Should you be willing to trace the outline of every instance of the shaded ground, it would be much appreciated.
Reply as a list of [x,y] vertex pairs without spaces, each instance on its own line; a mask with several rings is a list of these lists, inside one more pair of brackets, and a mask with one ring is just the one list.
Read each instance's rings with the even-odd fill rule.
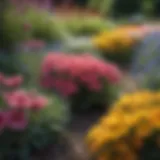
[[88,156],[86,147],[84,142],[85,136],[88,130],[99,118],[103,113],[101,112],[103,111],[94,111],[89,114],[78,115],[74,117],[72,122],[70,125],[68,132],[62,140],[60,146],[56,148],[52,147],[51,149],[46,149],[46,151],[42,152],[36,157],[39,157],[32,160],[89,160],[89,156]]

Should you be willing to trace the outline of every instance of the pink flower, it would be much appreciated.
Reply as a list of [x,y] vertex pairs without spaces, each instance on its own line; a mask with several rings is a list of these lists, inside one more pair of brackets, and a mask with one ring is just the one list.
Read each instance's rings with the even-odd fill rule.
[[17,76],[13,77],[5,78],[3,80],[3,85],[7,87],[17,87],[21,85],[23,81],[23,80],[22,76]]
[[35,110],[39,109],[38,110],[43,108],[47,106],[48,102],[48,101],[45,97],[41,96],[37,96],[33,98],[31,108],[33,109],[37,109]]
[[[57,54],[49,53],[44,59],[44,60],[42,64],[41,77],[41,85],[42,83],[44,88],[56,88],[59,92],[69,96],[70,95],[74,94],[81,86],[86,87],[86,89],[97,91],[101,91],[99,90],[104,88],[101,80],[112,85],[120,81],[121,77],[121,73],[119,69],[113,64],[106,62],[95,57],[91,55],[85,54],[87,55],[68,55],[61,53],[62,54]],[[68,81],[69,78],[69,83]]]
[[3,130],[6,126],[7,122],[6,113],[1,111],[0,114],[0,130]]
[[28,121],[24,112],[19,110],[12,110],[8,112],[8,118],[7,127],[14,130],[23,130],[27,127],[28,123]]
[[28,96],[26,92],[22,90],[19,90],[12,93],[12,94],[7,97],[6,95],[6,101],[9,106],[13,108],[19,108],[21,109],[30,108],[30,107],[32,103],[30,102],[32,102],[30,97]]
[[74,94],[78,91],[78,87],[77,86],[74,82],[68,81],[69,82],[64,82],[64,87],[62,88],[61,89],[62,94],[65,96],[70,96]]

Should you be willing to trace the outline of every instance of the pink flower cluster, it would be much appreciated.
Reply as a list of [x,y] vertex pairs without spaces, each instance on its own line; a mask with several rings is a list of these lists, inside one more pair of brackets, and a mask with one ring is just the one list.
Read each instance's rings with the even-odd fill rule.
[[95,91],[97,92],[101,91],[102,88],[103,90],[103,82],[108,83],[111,85],[116,83],[119,82],[119,81],[121,77],[121,73],[119,69],[114,65],[110,63],[105,63],[104,61],[94,57],[93,56],[88,54],[84,55],[69,55],[61,53],[56,54],[54,53],[49,53],[44,59],[42,66],[41,81],[41,85],[46,88],[54,88],[64,95],[69,96],[73,94],[77,93],[80,88],[80,87],[84,87],[91,91]]
[[18,87],[22,84],[23,80],[23,77],[19,75],[18,76],[10,77],[6,77],[4,74],[0,73],[0,86],[8,87],[13,88]]
[[[1,106],[0,117],[0,131],[2,131],[6,128],[16,130],[22,130],[26,128],[28,124],[29,120],[29,117],[30,113],[36,113],[32,111],[38,111],[44,108],[48,103],[48,101],[44,96],[38,95],[34,92],[29,92],[22,90],[13,89],[9,90],[11,88],[21,84],[22,80],[22,77],[18,76],[7,78],[2,74],[1,73],[0,80],[0,84],[2,84],[9,88],[6,91],[6,88],[1,88],[0,92],[0,96],[1,98],[4,102],[4,106]],[[3,83],[7,81],[7,82],[10,81],[13,83]]]
[[25,110],[27,109],[38,110],[44,108],[47,104],[47,99],[44,97],[39,95],[33,94],[35,93],[30,93],[23,90],[18,90],[16,91],[4,93],[4,95],[3,96],[6,103],[10,108],[15,109],[21,110],[21,109]]

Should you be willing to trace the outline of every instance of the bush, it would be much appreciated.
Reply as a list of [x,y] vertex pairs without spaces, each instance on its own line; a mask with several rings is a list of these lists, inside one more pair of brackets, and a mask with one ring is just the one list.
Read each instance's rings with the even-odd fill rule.
[[70,19],[64,20],[63,24],[68,32],[72,34],[72,35],[79,36],[88,35],[92,35],[100,32],[106,29],[112,29],[110,28],[115,27],[113,26],[115,25],[110,22],[100,18],[91,17],[87,17],[75,16]]
[[21,88],[20,86],[22,82],[22,76],[7,77],[2,74],[0,76],[1,91],[0,94],[0,104],[1,108],[0,115],[0,128],[1,132],[0,139],[0,159],[5,159],[7,160],[11,158],[16,159],[24,160],[25,159],[30,159],[33,152],[38,151],[47,147],[50,145],[57,144],[61,134],[64,130],[65,125],[66,121],[67,113],[62,106],[62,102],[59,101],[57,97],[45,97],[41,95],[38,91],[27,91]]
[[104,57],[123,66],[123,65],[130,64],[132,57],[132,53],[134,48],[141,38],[144,36],[142,31],[143,27],[142,28],[139,26],[122,26],[122,27],[114,29],[113,30],[109,32],[110,31],[103,32],[95,37],[94,39],[93,37],[93,44],[101,53]]
[[[8,7],[5,11],[3,19],[2,32],[2,37],[3,37],[1,46],[0,47],[8,50],[9,49],[11,48],[12,49],[20,42],[28,38],[29,34],[30,27],[23,18],[23,16],[17,11],[12,8]],[[10,51],[13,52],[13,50]]]
[[[117,86],[117,82],[119,82],[121,74],[119,70],[114,64],[106,63],[90,55],[66,55],[61,53],[57,54],[49,53],[44,59],[42,64],[41,77],[41,84],[44,88],[52,90],[54,89],[63,96],[68,98],[73,110],[86,111],[88,107],[93,107],[96,105],[101,106],[107,103],[106,102],[110,103],[113,98],[113,94],[115,96],[115,90],[112,89]],[[108,97],[107,99],[104,97]]]
[[159,119],[160,111],[160,92],[140,91],[142,92],[133,93],[129,95],[125,95],[117,102],[113,105],[109,114],[104,115],[101,119],[89,132],[87,136],[87,144],[92,157],[96,160],[102,160],[109,159],[107,160],[116,159],[121,159],[125,160],[132,159],[158,160],[160,157],[159,147],[160,129],[160,117]]
[[53,17],[46,11],[35,9],[27,9],[25,12],[24,17],[27,23],[28,22],[31,26],[31,34],[32,38],[37,39],[48,41],[55,41],[63,39],[63,35],[64,31],[61,26],[57,24]]

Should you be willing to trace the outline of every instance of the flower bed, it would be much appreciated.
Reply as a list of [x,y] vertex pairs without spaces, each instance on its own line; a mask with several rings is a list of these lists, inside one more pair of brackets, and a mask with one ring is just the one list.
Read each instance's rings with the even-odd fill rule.
[[130,159],[134,160],[138,159],[153,160],[158,160],[160,157],[159,147],[160,129],[160,92],[141,91],[143,92],[132,93],[128,95],[124,95],[118,102],[114,104],[109,114],[102,117],[102,118],[89,132],[87,136],[87,143],[89,150],[91,154],[95,160],[115,159],[113,160],[120,159],[126,160]]
[[107,97],[107,102],[110,103],[113,98],[113,92],[116,93],[114,87],[116,88],[121,76],[121,72],[115,65],[110,63],[106,63],[102,60],[96,58],[91,55],[69,55],[61,53],[62,54],[57,54],[49,53],[44,59],[42,64],[41,77],[41,84],[43,88],[49,89],[53,91],[54,89],[60,93],[61,95],[66,97],[70,100],[71,104],[75,110],[85,110],[93,105],[98,105],[100,106],[106,104],[106,95]]
[[[60,134],[63,130],[65,125],[66,119],[65,119],[67,115],[64,109],[62,109],[60,101],[56,97],[50,98],[45,97],[37,91],[27,91],[21,88],[21,84],[23,80],[22,76],[7,77],[2,74],[0,76],[0,84],[1,88],[0,95],[0,151],[0,159],[4,159],[7,160],[12,158],[17,160],[21,160],[30,159],[32,155],[35,151],[43,149],[53,144],[57,144],[60,137]],[[64,110],[65,114],[62,114]]]
[[127,64],[128,65],[132,59],[132,56],[133,50],[137,43],[142,39],[146,32],[141,26],[122,26],[122,27],[114,29],[113,30],[109,32],[110,31],[103,32],[99,35],[98,35],[94,38],[93,39],[93,43],[96,48],[101,52],[103,56],[109,60],[110,60],[119,64],[122,66]]

